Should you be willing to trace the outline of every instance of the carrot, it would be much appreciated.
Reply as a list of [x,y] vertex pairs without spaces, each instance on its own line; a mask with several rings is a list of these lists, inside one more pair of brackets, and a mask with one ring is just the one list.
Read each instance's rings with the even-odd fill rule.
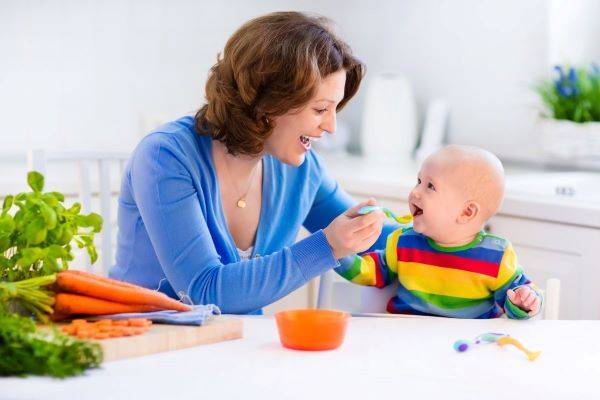
[[129,326],[138,327],[144,327],[148,326],[152,324],[152,321],[149,320],[145,318],[131,318],[129,319],[128,320],[128,324]]
[[110,326],[109,327],[113,325],[113,321],[110,319],[101,319],[103,320],[99,320],[94,324],[100,327],[106,326]]
[[80,270],[66,270],[59,272],[62,274],[71,274],[81,276],[85,276],[90,278],[95,279],[108,283],[119,285],[125,287],[136,288],[140,288],[140,286],[126,282],[114,279],[103,277],[95,274]]
[[57,315],[64,316],[76,315],[80,314],[87,315],[96,315],[135,312],[144,312],[155,311],[161,308],[152,305],[142,304],[124,304],[91,297],[68,293],[58,293],[55,297],[54,311]]
[[138,335],[147,332],[150,328],[152,321],[144,318],[130,318],[128,319],[115,321],[108,319],[103,319],[92,322],[80,319],[74,320],[68,325],[62,326],[61,329],[64,333],[84,339],[105,339],[126,336]]
[[134,304],[139,305],[143,304],[153,306],[157,309],[166,310],[188,311],[192,308],[162,293],[138,286],[127,284],[107,278],[100,278],[92,274],[72,273],[66,271],[62,271],[57,274],[56,284],[60,292],[74,293],[125,304]]
[[77,330],[77,327],[73,325],[66,325],[68,326],[64,326],[60,329],[65,333],[70,334],[76,334]]
[[95,339],[106,339],[110,337],[108,333],[102,332],[98,332],[91,336]]

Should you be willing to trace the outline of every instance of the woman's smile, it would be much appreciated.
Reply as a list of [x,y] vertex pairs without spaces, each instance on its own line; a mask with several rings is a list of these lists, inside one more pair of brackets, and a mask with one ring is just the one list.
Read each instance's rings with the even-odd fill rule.
[[301,144],[305,150],[306,151],[310,150],[313,141],[317,141],[320,140],[321,136],[317,137],[313,136],[301,135],[299,139]]

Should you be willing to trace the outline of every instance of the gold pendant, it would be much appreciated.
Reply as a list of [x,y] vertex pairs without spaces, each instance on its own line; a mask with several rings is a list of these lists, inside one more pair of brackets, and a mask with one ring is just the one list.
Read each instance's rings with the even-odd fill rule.
[[240,208],[245,208],[246,206],[246,201],[242,198],[237,201],[237,207]]

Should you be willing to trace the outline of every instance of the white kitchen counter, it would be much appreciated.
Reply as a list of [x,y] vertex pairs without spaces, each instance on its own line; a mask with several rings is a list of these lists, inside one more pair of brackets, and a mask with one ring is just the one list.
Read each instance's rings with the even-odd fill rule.
[[[280,346],[274,320],[270,317],[244,317],[245,335],[243,339],[103,364],[101,369],[88,371],[85,376],[61,380],[39,377],[17,378],[0,378],[0,399],[7,399],[209,399],[371,399],[376,398],[462,399],[505,399],[520,398],[559,399],[591,399],[600,397],[600,388],[597,383],[600,370],[600,321],[563,321],[461,320],[427,317],[375,318],[351,318],[346,341],[338,350],[323,352],[304,352],[285,349]],[[494,344],[457,354],[451,346],[456,339],[469,338],[490,331],[508,333],[534,350],[543,350],[541,356],[533,363],[511,346],[501,348]]]
[[[500,213],[504,215],[539,220],[558,222],[589,227],[600,228],[600,173],[586,172],[552,172],[529,168],[512,166],[509,163],[506,167],[507,181],[507,188],[504,202]],[[324,159],[330,174],[349,192],[373,197],[406,202],[409,193],[416,181],[420,164],[412,161],[384,162],[352,155],[325,155]],[[556,194],[556,189],[567,194]]]

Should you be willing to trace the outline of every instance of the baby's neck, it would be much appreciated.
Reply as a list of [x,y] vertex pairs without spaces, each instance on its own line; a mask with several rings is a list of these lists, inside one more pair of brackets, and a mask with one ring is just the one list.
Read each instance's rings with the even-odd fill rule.
[[450,239],[438,240],[434,238],[430,238],[435,242],[435,244],[441,247],[457,247],[466,245],[472,242],[476,238],[480,231],[459,236],[455,238]]

